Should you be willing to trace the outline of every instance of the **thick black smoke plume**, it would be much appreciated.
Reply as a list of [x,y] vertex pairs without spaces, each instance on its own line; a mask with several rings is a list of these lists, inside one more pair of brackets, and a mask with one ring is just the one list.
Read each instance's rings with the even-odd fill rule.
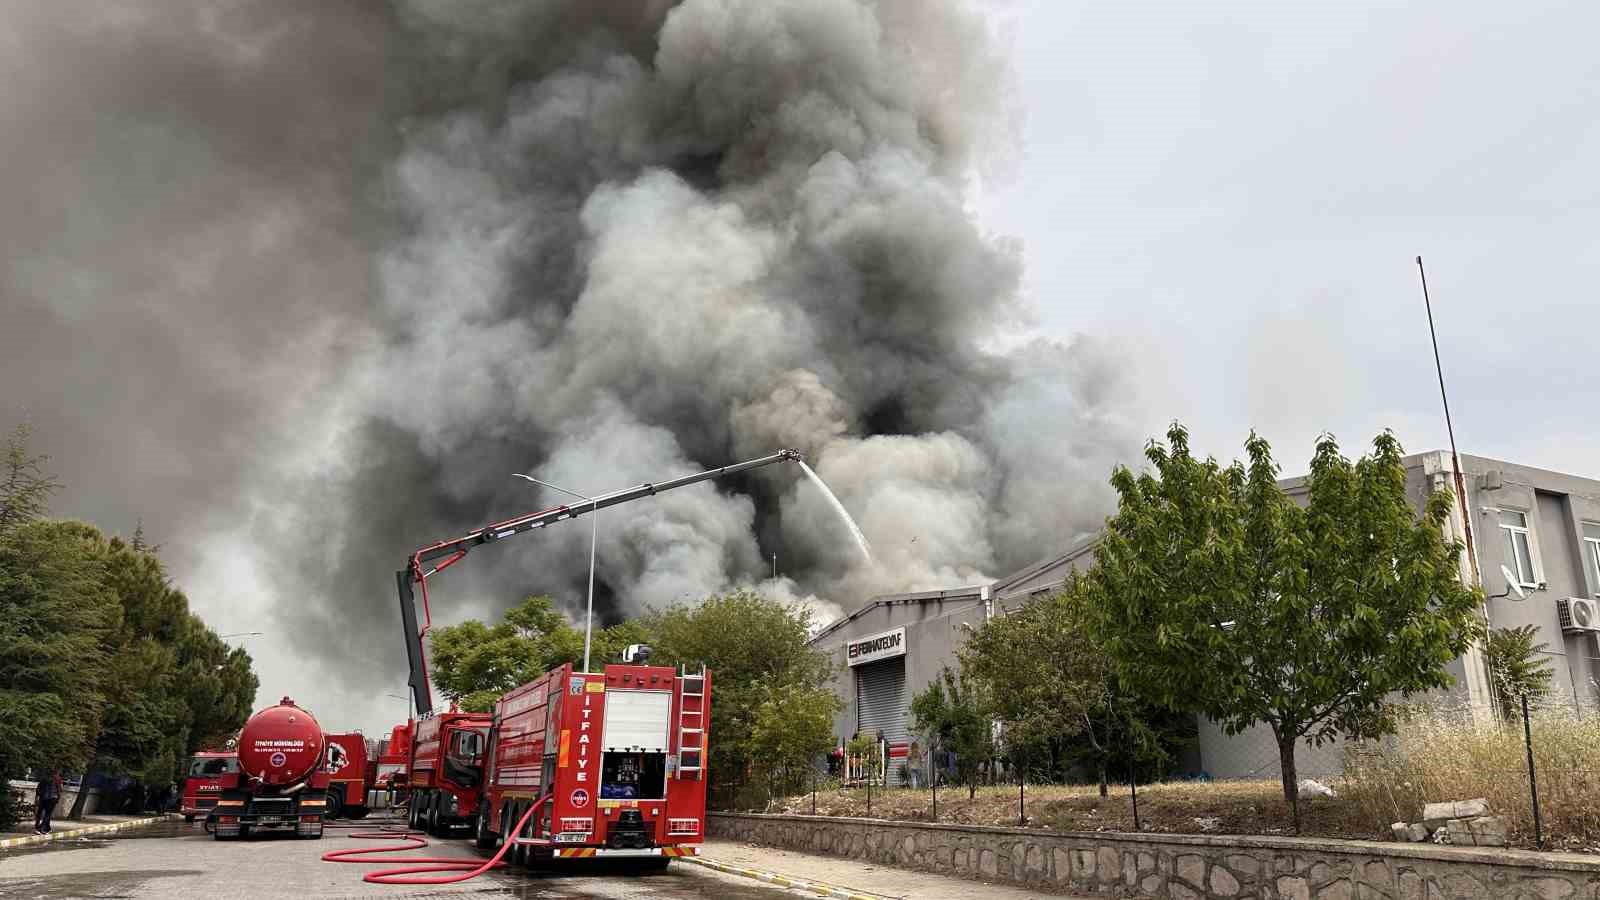
[[[419,544],[562,498],[534,493],[512,471],[595,493],[797,446],[860,521],[876,552],[865,564],[817,491],[787,467],[602,512],[599,572],[608,616],[746,584],[846,609],[876,592],[969,584],[1054,551],[1107,512],[1106,472],[1130,450],[1121,364],[1098,344],[1041,342],[994,350],[1023,325],[1018,248],[981,231],[967,204],[974,171],[1011,136],[1004,63],[977,8],[957,0],[412,1],[395,6],[241,1],[64,9],[56,3],[15,4],[4,34],[6,187],[3,356],[7,415],[29,413],[76,484],[71,503],[125,530],[138,515],[176,551],[197,603],[243,629],[263,623],[264,691],[295,681],[337,707],[404,678],[391,574]],[[569,526],[479,553],[433,585],[444,617],[491,613],[531,591],[579,601],[587,568],[588,529]]]

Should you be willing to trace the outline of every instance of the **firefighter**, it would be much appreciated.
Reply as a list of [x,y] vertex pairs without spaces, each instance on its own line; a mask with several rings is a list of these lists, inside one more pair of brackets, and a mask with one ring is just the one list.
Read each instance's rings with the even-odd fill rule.
[[35,815],[34,832],[41,835],[51,833],[51,818],[54,808],[60,797],[60,776],[53,770],[48,772],[39,780],[35,794]]

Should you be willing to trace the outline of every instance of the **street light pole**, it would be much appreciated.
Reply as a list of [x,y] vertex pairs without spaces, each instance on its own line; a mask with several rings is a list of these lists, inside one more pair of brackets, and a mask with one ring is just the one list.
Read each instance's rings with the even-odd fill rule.
[[591,551],[589,572],[587,604],[584,634],[584,647],[583,672],[590,672],[591,641],[597,541],[598,507],[596,499],[521,473],[513,473],[515,476],[545,487],[588,501],[591,505]]
[[408,721],[411,717],[411,700],[407,697],[390,693],[386,693],[385,696],[396,699],[401,699],[405,705],[406,714]]

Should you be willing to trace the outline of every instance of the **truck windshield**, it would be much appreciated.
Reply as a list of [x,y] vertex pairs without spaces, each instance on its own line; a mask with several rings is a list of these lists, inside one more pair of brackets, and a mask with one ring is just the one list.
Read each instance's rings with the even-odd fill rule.
[[212,777],[239,772],[238,761],[236,757],[211,757],[207,758],[193,758],[187,774],[194,777]]
[[483,751],[486,743],[486,731],[472,730],[463,730],[455,733],[451,738],[446,749],[444,773],[449,779],[464,787],[476,787],[482,778]]

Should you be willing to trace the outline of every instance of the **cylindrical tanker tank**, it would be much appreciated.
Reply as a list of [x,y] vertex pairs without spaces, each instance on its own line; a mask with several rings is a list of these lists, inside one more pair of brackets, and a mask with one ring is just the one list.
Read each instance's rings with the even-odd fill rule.
[[259,784],[283,787],[291,786],[309,778],[323,761],[325,750],[323,731],[312,714],[294,704],[290,698],[284,697],[279,704],[259,711],[249,719],[241,731],[238,747],[239,763],[242,770]]

